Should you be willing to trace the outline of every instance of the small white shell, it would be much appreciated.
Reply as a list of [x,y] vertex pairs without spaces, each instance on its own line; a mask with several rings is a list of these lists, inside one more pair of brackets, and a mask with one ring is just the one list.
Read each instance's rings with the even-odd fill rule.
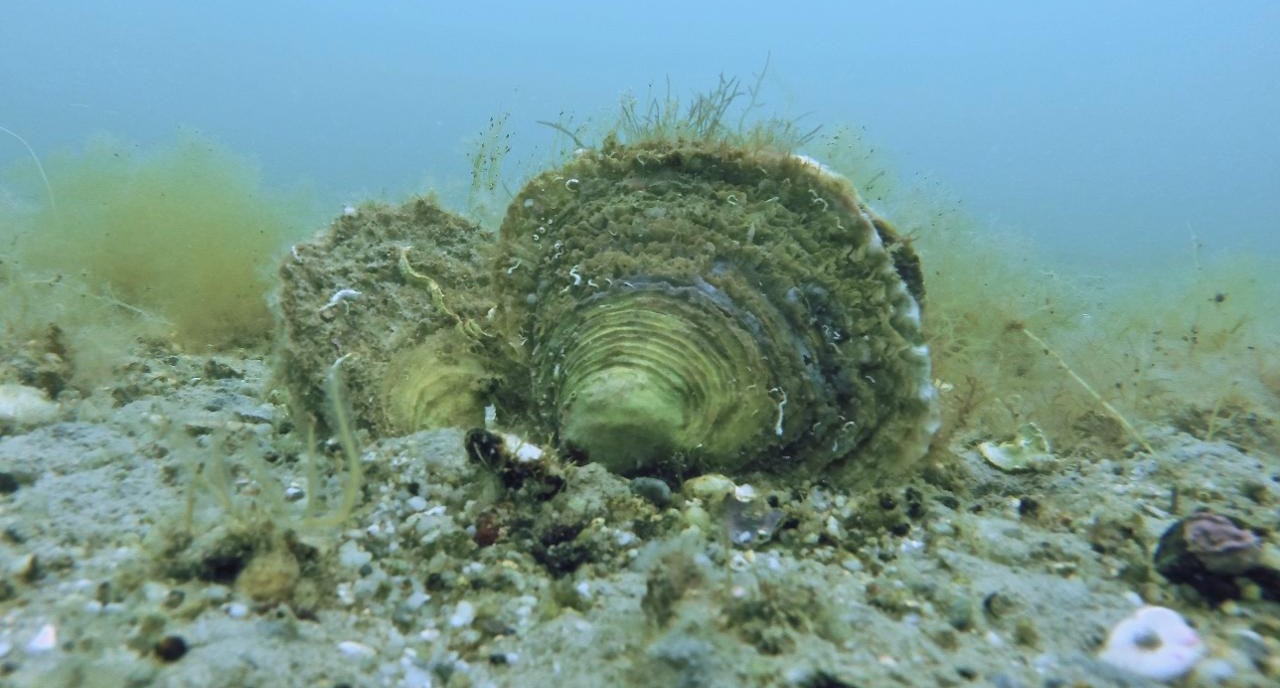
[[723,474],[715,473],[708,473],[690,479],[684,482],[682,489],[683,493],[688,497],[700,499],[710,504],[718,503],[726,497],[735,492],[736,486],[732,480]]
[[988,463],[1005,472],[1011,473],[1028,472],[1042,470],[1054,461],[1050,444],[1040,428],[1034,423],[1026,423],[1020,427],[1014,438],[1006,442],[998,443],[987,441],[978,445],[978,451]]
[[1113,666],[1156,681],[1170,682],[1188,673],[1205,654],[1206,648],[1198,635],[1176,611],[1164,607],[1144,606],[1114,626],[1099,656],[1101,660]]

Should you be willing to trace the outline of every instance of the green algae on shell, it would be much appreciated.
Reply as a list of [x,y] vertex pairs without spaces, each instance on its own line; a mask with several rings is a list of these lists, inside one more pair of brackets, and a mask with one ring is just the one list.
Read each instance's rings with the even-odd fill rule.
[[583,151],[564,167],[535,176],[515,198],[502,225],[494,282],[504,337],[519,352],[513,368],[529,370],[528,422],[552,435],[568,451],[627,475],[763,469],[821,471],[838,463],[845,472],[907,463],[921,457],[939,423],[928,352],[921,330],[919,300],[924,295],[916,256],[888,224],[871,213],[847,181],[806,157],[714,143],[658,142],[624,145],[610,138],[600,149]]

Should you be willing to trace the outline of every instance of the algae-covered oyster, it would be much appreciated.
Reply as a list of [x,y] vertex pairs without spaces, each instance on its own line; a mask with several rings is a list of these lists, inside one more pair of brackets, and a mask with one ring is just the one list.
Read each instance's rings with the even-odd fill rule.
[[347,356],[342,367],[353,411],[360,425],[378,434],[395,435],[427,427],[478,425],[483,422],[483,409],[496,382],[485,368],[483,351],[473,335],[481,330],[485,314],[493,307],[484,247],[492,245],[492,236],[470,221],[444,211],[428,198],[417,198],[397,208],[372,204],[345,212],[315,241],[296,245],[280,266],[281,290],[278,298],[284,333],[281,372],[300,409],[318,415],[326,406],[324,389],[327,371],[337,358]]
[[921,275],[915,255],[859,198],[849,183],[806,157],[717,143],[655,142],[625,145],[609,138],[599,150],[583,151],[570,163],[532,179],[515,198],[503,223],[493,276],[503,337],[519,351],[514,367],[528,371],[527,421],[554,435],[564,449],[627,475],[747,470],[827,469],[842,459],[845,470],[906,463],[922,455],[938,423],[929,356],[920,327]]

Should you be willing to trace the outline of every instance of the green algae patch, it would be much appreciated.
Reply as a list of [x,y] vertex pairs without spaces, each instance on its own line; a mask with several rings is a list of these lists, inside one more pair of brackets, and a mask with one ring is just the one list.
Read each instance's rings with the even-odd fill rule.
[[[47,166],[57,205],[36,214],[18,235],[16,256],[33,279],[77,281],[100,307],[102,320],[122,322],[121,314],[139,316],[143,322],[164,321],[165,327],[139,328],[173,335],[178,342],[193,347],[246,345],[264,342],[273,330],[266,298],[270,288],[269,266],[291,237],[294,207],[263,192],[252,165],[210,142],[193,135],[182,135],[175,145],[147,153],[105,138],[94,142],[79,154],[54,157]],[[56,304],[50,304],[44,317],[56,321]]]

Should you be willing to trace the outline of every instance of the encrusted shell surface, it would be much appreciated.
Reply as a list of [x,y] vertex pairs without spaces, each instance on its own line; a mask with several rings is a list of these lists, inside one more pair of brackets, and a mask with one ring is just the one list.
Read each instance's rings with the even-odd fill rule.
[[529,372],[527,419],[571,452],[625,474],[693,474],[701,471],[858,469],[911,462],[923,454],[939,420],[920,320],[921,273],[914,252],[862,203],[848,182],[805,157],[713,144],[620,144],[611,140],[560,168],[535,177],[515,198],[502,225],[494,281],[505,339],[519,350],[513,368]]
[[[493,304],[484,248],[492,244],[492,236],[471,222],[443,210],[430,200],[418,197],[398,207],[368,205],[345,212],[313,241],[296,245],[282,261],[278,305],[283,331],[280,372],[298,407],[323,420],[326,411],[325,378],[336,358],[346,356],[342,368],[351,406],[360,425],[378,434],[401,434],[428,427],[456,426],[467,427],[481,424],[488,391],[495,384],[473,339],[459,332],[458,317],[480,322]],[[417,282],[413,275],[428,276],[450,300],[442,307],[432,290]],[[413,272],[406,276],[403,266],[407,261]]]

